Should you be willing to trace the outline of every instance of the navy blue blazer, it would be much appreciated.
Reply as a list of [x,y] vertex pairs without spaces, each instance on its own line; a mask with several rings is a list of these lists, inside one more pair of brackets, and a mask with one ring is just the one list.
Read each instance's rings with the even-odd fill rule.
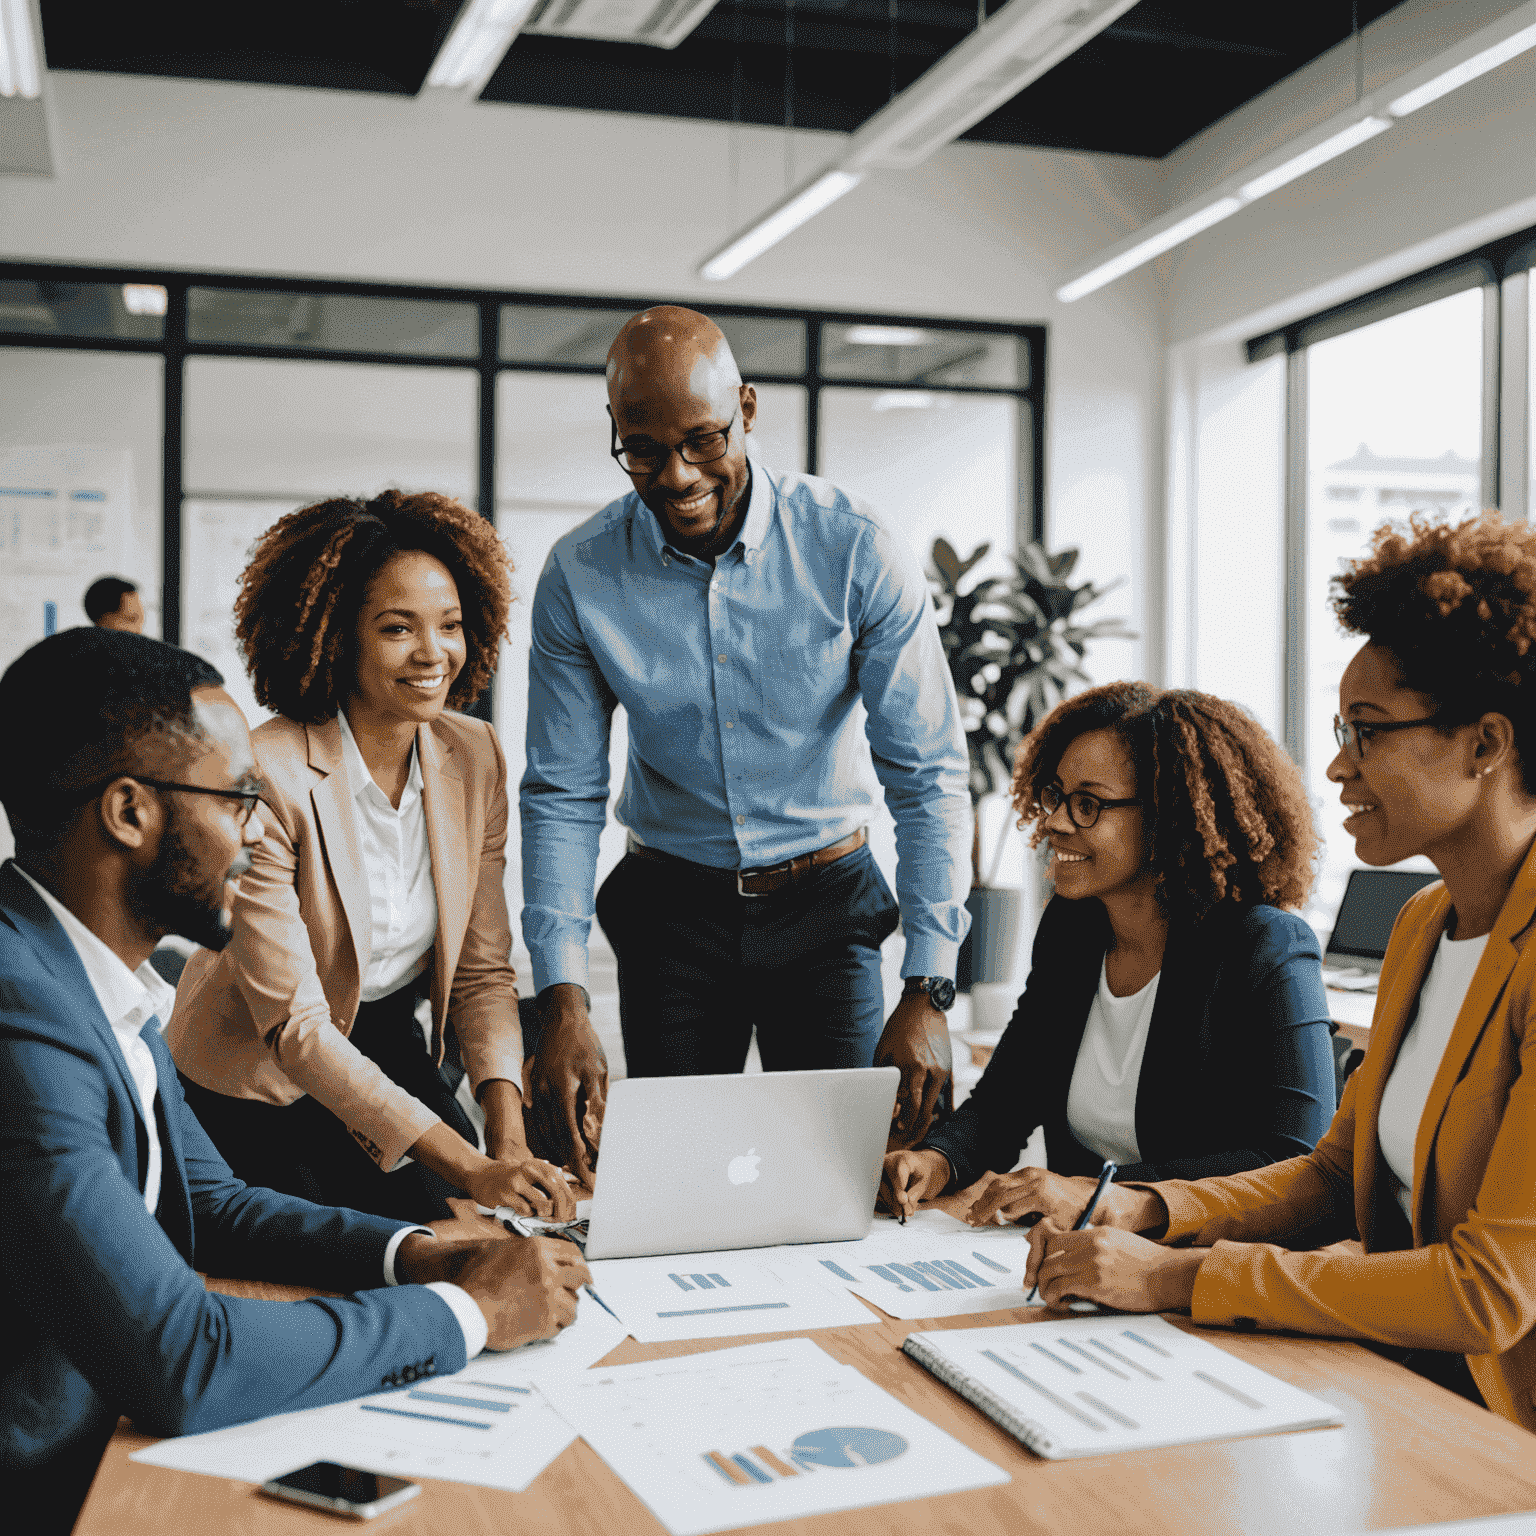
[[[1136,1138],[1142,1161],[1119,1170],[1120,1180],[1195,1179],[1244,1171],[1311,1152],[1335,1113],[1335,1078],[1318,939],[1304,919],[1272,906],[1222,903],[1198,925],[1170,928],[1136,1094]],[[1070,1084],[1110,936],[1107,915],[1098,899],[1071,901],[1056,896],[1047,906],[1037,930],[1027,986],[981,1080],[955,1115],[920,1144],[944,1152],[962,1188],[986,1172],[1011,1170],[1035,1126],[1044,1124],[1049,1168],[1065,1175],[1098,1174],[1103,1160],[1073,1137],[1065,1114]]]
[[[238,1182],[186,1106],[171,1057],[152,1023],[144,1030],[158,1073],[157,1117],[163,1172],[157,1216],[147,1213],[143,1197],[148,1142],[139,1096],[73,944],[40,897],[10,863],[0,868],[0,1317],[0,1483],[47,1488],[54,1467],[87,1477],[121,1413],[153,1435],[184,1434],[371,1393],[420,1375],[454,1371],[465,1365],[464,1337],[448,1305],[422,1286],[383,1287],[382,1260],[388,1241],[403,1223],[316,1205]],[[360,1294],[288,1304],[209,1294],[195,1271],[283,1281]]]

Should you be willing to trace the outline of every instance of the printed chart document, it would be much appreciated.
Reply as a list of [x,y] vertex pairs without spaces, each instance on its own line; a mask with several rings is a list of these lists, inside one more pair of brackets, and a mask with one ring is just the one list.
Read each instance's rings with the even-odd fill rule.
[[520,1492],[575,1438],[571,1430],[538,1393],[537,1384],[582,1372],[621,1343],[628,1330],[584,1296],[575,1322],[555,1338],[503,1353],[484,1352],[457,1374],[427,1378],[410,1387],[330,1406],[281,1415],[199,1435],[166,1440],[135,1453],[132,1459],[154,1465],[259,1483],[317,1460],[330,1460],[372,1471],[466,1482]]
[[1333,1406],[1154,1316],[1106,1315],[1101,1317],[911,1334],[902,1349],[1039,1455],[1053,1459],[1339,1425],[1344,1418]]
[[546,1384],[542,1390],[550,1401],[675,1536],[684,1536],[1007,1483],[1009,1475],[807,1340],[795,1339],[730,1348],[668,1360],[591,1371]]
[[874,1315],[828,1277],[785,1266],[760,1256],[784,1250],[746,1250],[738,1252],[592,1261],[593,1290],[641,1343],[810,1330],[876,1322]]
[[775,1263],[791,1264],[802,1273],[808,1265],[820,1269],[824,1276],[874,1303],[894,1318],[912,1320],[994,1311],[1026,1305],[1023,1278],[1029,1255],[1028,1229],[1013,1226],[972,1228],[943,1212],[925,1209],[902,1225],[893,1219],[878,1218],[869,1236],[856,1242],[819,1244],[772,1250]]

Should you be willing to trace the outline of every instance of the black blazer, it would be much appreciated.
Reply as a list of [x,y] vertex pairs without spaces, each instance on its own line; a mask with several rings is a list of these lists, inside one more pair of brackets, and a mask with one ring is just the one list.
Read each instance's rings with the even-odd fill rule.
[[[1137,1090],[1136,1134],[1143,1161],[1119,1170],[1118,1179],[1152,1181],[1232,1174],[1309,1153],[1330,1123],[1335,1107],[1335,1081],[1319,943],[1305,920],[1272,906],[1223,903],[1196,926],[1170,927]],[[1099,900],[1069,901],[1057,896],[1048,904],[1037,930],[1027,986],[981,1080],[955,1115],[920,1144],[945,1153],[962,1188],[986,1173],[1010,1170],[1036,1125],[1044,1124],[1049,1168],[1066,1175],[1098,1174],[1103,1160],[1072,1136],[1065,1113],[1073,1071],[1111,933]]]

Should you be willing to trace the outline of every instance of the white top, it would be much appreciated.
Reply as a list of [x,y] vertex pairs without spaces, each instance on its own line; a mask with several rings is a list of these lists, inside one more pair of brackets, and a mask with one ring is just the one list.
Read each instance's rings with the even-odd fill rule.
[[1143,1057],[1160,979],[1160,971],[1136,993],[1117,998],[1108,987],[1107,963],[1102,966],[1098,988],[1089,1011],[1068,1094],[1067,1117],[1071,1132],[1084,1146],[1122,1167],[1141,1161],[1135,1126],[1136,1097]]
[[1415,1014],[1405,1033],[1383,1091],[1376,1130],[1384,1159],[1396,1182],[1396,1197],[1411,1222],[1414,1144],[1432,1083],[1447,1046],[1468,987],[1485,950],[1488,935],[1456,942],[1442,934],[1436,954],[1420,987]]
[[[159,1088],[154,1057],[139,1032],[154,1017],[162,1027],[169,1018],[176,994],[147,960],[132,972],[112,949],[17,863],[14,867],[38,893],[69,937],[125,1060],[139,1096],[147,1133],[148,1155],[144,1195],[146,1209],[152,1216],[157,1209],[162,1179],[162,1154],[154,1105]],[[485,1347],[489,1327],[479,1306],[465,1290],[450,1282],[431,1282],[427,1285],[449,1306],[464,1335],[467,1356],[472,1359]],[[435,1236],[428,1227],[403,1226],[391,1236],[383,1257],[383,1281],[388,1287],[397,1284],[393,1263],[401,1242],[414,1230]]]
[[146,960],[133,972],[110,947],[18,864],[17,870],[39,894],[71,940],[137,1090],[147,1134],[148,1154],[143,1199],[151,1216],[157,1210],[162,1176],[162,1153],[154,1107],[159,1084],[154,1059],[140,1032],[151,1018],[157,1018],[161,1027],[169,1019],[176,993]]
[[409,776],[398,807],[393,807],[368,770],[344,712],[339,712],[343,759],[358,816],[363,861],[370,897],[370,948],[359,999],[371,1003],[396,991],[425,970],[436,935],[438,916],[422,797],[422,778],[417,751],[413,743]]

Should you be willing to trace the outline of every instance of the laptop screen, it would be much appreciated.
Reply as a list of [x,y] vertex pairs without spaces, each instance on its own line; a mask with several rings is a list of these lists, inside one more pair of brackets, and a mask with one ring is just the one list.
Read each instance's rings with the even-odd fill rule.
[[1413,871],[1357,869],[1351,872],[1327,947],[1327,954],[1380,959],[1384,956],[1394,921],[1405,902],[1415,891],[1439,878],[1438,874]]

